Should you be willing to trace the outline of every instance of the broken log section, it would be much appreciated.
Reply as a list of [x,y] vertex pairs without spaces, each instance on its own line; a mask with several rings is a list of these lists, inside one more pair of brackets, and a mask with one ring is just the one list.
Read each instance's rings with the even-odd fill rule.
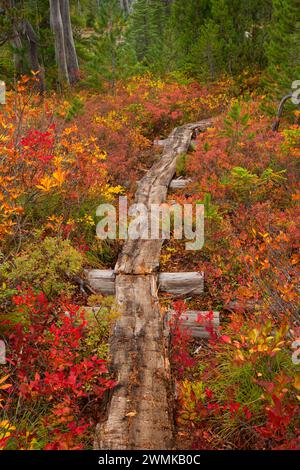
[[[168,339],[165,335],[158,297],[159,267],[160,253],[163,241],[138,239],[126,241],[116,264],[115,296],[122,313],[121,319],[117,320],[110,344],[111,369],[114,373],[118,385],[112,392],[106,411],[106,419],[97,426],[94,444],[94,449],[126,450],[143,449],[173,449],[173,392],[171,384],[171,374],[168,356]],[[164,144],[162,157],[153,166],[139,183],[135,199],[135,203],[143,203],[150,213],[151,205],[165,202],[169,185],[176,171],[177,156],[188,151],[193,133],[197,130],[203,131],[212,126],[212,120],[206,120],[186,125],[174,129]]]
[[[204,274],[199,272],[184,272],[180,273],[158,273],[158,289],[160,292],[164,292],[176,295],[197,295],[202,293],[204,289]],[[94,270],[86,271],[87,280],[89,284],[95,292],[98,292],[104,295],[115,295],[115,285],[116,275],[113,270],[98,270]]]
[[203,293],[204,287],[204,274],[200,272],[183,272],[179,273],[159,273],[158,278],[158,285],[159,291],[169,293],[175,295],[197,295]]
[[[212,318],[210,320],[208,311],[194,311],[188,310],[181,314],[179,321],[179,327],[182,329],[188,329],[192,337],[200,339],[207,339],[211,337],[211,333],[212,329],[216,334],[220,325],[220,319],[219,312],[213,312]],[[165,322],[168,328],[169,322],[177,318],[177,314],[175,311],[171,311],[166,314]]]

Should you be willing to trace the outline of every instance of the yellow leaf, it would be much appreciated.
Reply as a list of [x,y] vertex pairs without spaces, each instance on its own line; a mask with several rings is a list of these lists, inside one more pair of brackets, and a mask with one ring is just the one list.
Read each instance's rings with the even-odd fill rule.
[[9,375],[7,375],[3,377],[0,379],[0,384],[6,381],[9,377]]
[[45,177],[41,179],[40,184],[36,185],[36,187],[44,192],[49,192],[52,188],[56,186],[56,182],[52,180],[49,176],[45,176]]
[[297,390],[300,390],[300,373],[297,373],[295,377],[294,386]]
[[59,167],[52,175],[53,177],[57,182],[60,187],[62,186],[65,180],[66,172],[65,172]]

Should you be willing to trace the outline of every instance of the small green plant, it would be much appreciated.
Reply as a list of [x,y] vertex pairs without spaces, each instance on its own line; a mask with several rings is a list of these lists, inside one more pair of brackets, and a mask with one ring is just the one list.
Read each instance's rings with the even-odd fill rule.
[[179,156],[176,163],[176,174],[179,176],[185,176],[186,174],[187,153],[183,153],[179,155]]
[[242,107],[240,103],[236,102],[232,106],[228,114],[228,117],[224,119],[224,130],[222,134],[230,139],[231,143],[230,146],[233,147],[237,144],[244,134],[244,133],[249,127],[250,115],[247,113],[243,113]]
[[257,195],[262,195],[262,189],[267,190],[275,186],[281,185],[286,179],[284,175],[286,172],[286,170],[277,171],[277,172],[270,168],[267,168],[260,176],[254,173],[251,173],[248,169],[241,167],[234,167],[231,171],[230,176],[223,178],[223,184],[233,189],[239,196],[243,198],[247,197],[251,194],[258,190]]
[[220,221],[222,218],[219,212],[219,207],[216,205],[212,204],[212,201],[211,194],[208,193],[204,195],[204,197],[203,201],[199,201],[196,203],[205,205],[204,206],[204,214],[207,219],[215,220],[216,221]]
[[121,315],[117,307],[116,308],[114,297],[103,297],[100,295],[91,295],[88,300],[89,307],[85,307],[84,311],[84,315],[87,322],[87,326],[88,332],[86,342],[89,351],[95,354],[99,357],[105,359],[107,358],[109,350],[108,344],[111,333],[112,327],[116,320]]
[[69,122],[70,121],[77,116],[83,113],[84,106],[83,102],[80,98],[75,96],[72,100],[69,108],[67,113],[65,117],[65,120]]

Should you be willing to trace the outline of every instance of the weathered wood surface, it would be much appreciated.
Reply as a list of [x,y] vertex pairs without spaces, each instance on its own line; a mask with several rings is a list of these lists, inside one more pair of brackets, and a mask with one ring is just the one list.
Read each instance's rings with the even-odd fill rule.
[[[94,445],[94,449],[172,449],[173,439],[172,393],[168,357],[168,340],[164,334],[163,322],[159,307],[157,271],[159,267],[159,262],[162,240],[129,240],[125,244],[116,266],[116,299],[123,313],[121,318],[117,321],[110,345],[111,363],[118,385],[114,390],[108,404],[106,420],[97,426]],[[144,203],[149,210],[152,203],[159,204],[165,201],[168,187],[175,173],[177,156],[188,150],[193,133],[197,129],[203,131],[212,125],[211,119],[183,126],[174,130],[165,143],[162,157],[147,173],[138,186],[135,203]]]
[[186,188],[188,185],[192,183],[192,180],[190,179],[177,178],[172,180],[169,187],[173,190],[177,190]]
[[[220,319],[219,312],[214,312],[211,320],[208,319],[209,311],[194,311],[188,310],[182,314],[179,323],[179,327],[183,329],[187,328],[191,334],[195,338],[199,338],[206,339],[211,337],[210,331],[212,330],[216,333],[218,332],[218,328],[220,325]],[[167,313],[165,321],[167,325],[177,315],[175,311],[171,311]],[[203,317],[200,323],[199,318]]]
[[[158,291],[169,293],[175,295],[197,295],[202,293],[204,288],[204,274],[199,272],[184,272],[180,273],[158,273]],[[104,295],[115,295],[115,285],[116,275],[113,270],[101,270],[94,269],[86,272],[87,281],[94,291],[98,292]]]
[[[216,334],[220,325],[220,317],[219,312],[213,312],[213,317],[210,319],[207,317],[209,313],[208,311],[194,311],[188,310],[181,315],[179,323],[179,327],[183,329],[188,328],[189,331],[194,338],[201,338],[205,339],[210,338],[211,334],[210,333],[212,329]],[[176,321],[177,315],[175,311],[170,311],[165,315],[164,322],[164,327],[166,331],[169,328],[171,320]],[[100,306],[86,306],[82,308],[88,314],[96,314],[102,310]],[[198,320],[202,317],[201,321]]]
[[204,274],[200,272],[184,272],[180,273],[160,273],[158,278],[159,282],[158,288],[160,292],[165,292],[170,293],[174,295],[197,295],[203,293],[204,287]]
[[86,270],[85,274],[87,282],[92,288],[96,292],[98,292],[104,295],[115,295],[115,280],[116,276],[114,270],[102,270],[94,269],[92,270]]
[[[179,155],[186,152],[189,146],[193,132],[197,129],[204,131],[213,124],[211,120],[206,120],[198,123],[186,125],[175,129],[166,141],[162,158],[157,162],[153,166],[139,183],[135,199],[135,203],[143,203],[150,209],[151,204],[160,204],[165,202],[169,185],[176,171],[176,162]],[[117,262],[115,269],[116,273],[123,274],[145,274],[154,272],[159,269],[159,258],[163,240],[127,240]]]

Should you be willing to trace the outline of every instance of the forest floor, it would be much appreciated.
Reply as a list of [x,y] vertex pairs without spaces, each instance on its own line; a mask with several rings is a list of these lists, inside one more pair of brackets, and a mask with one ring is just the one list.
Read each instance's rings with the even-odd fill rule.
[[[177,175],[193,180],[184,191],[169,192],[169,202],[205,204],[205,246],[197,252],[186,251],[184,241],[172,239],[164,244],[160,259],[160,271],[200,271],[205,273],[205,294],[196,298],[173,298],[168,295],[160,296],[162,313],[175,308],[179,321],[173,326],[171,360],[176,386],[176,429],[178,448],[209,449],[299,449],[299,371],[294,344],[299,337],[299,177],[300,131],[297,111],[283,121],[279,132],[271,132],[272,118],[262,107],[263,99],[256,90],[253,79],[245,77],[238,84],[226,79],[208,88],[192,82],[182,83],[145,76],[118,85],[114,92],[96,96],[80,90],[63,97],[53,94],[42,99],[34,93],[31,78],[22,78],[16,91],[9,92],[6,106],[0,109],[0,200],[1,204],[0,337],[8,359],[0,370],[0,449],[70,449],[91,448],[96,424],[100,418],[107,395],[116,384],[107,371],[108,342],[119,311],[112,299],[80,289],[77,282],[86,267],[105,269],[114,266],[123,245],[115,240],[96,239],[96,210],[100,203],[117,204],[120,194],[132,200],[139,180],[161,155],[161,148],[152,145],[155,140],[165,138],[177,125],[217,116],[213,126],[198,136],[193,148],[177,160]],[[221,328],[206,341],[194,341],[189,333],[177,327],[186,309],[221,312]],[[85,317],[79,305],[100,306],[97,315]]]

